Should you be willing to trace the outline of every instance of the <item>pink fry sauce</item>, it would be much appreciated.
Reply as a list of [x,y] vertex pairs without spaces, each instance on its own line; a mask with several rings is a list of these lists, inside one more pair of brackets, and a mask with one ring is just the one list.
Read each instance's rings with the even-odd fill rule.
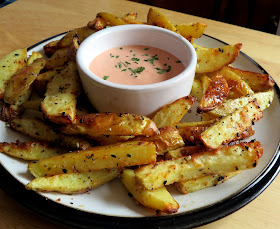
[[152,84],[164,81],[174,77],[181,73],[185,68],[184,64],[174,55],[164,50],[158,48],[140,45],[127,45],[119,47],[113,48],[106,51],[94,58],[89,67],[90,71],[100,78],[114,83],[126,85],[141,85]]

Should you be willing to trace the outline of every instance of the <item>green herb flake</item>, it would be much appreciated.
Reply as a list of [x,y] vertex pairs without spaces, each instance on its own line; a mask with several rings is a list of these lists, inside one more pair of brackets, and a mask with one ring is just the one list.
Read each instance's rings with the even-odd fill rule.
[[119,55],[117,55],[116,58],[119,58]]
[[149,63],[154,64],[154,60],[158,60],[157,54],[153,55],[155,56],[150,56],[152,57],[143,61],[151,62]]
[[149,50],[149,48],[144,48],[144,50]]
[[118,48],[121,50],[123,50],[123,47]]
[[107,80],[110,76],[105,76],[104,75],[103,80]]
[[176,63],[181,63],[181,61],[179,60],[177,60]]
[[140,59],[135,57],[130,60],[135,61],[137,61],[135,62],[140,61]]
[[164,74],[166,72],[170,72],[171,68],[170,64],[167,69],[155,68],[156,69],[158,74]]
[[110,52],[110,57],[113,58],[115,56],[111,53]]
[[131,76],[133,76],[133,74],[136,78],[139,77],[135,74],[139,74],[145,70],[145,67],[139,67],[135,69],[129,68],[128,68],[131,72]]

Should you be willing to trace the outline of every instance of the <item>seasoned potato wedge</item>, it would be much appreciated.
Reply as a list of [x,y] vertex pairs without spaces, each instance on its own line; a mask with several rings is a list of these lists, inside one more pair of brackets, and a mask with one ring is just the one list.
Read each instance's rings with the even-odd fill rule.
[[158,189],[154,190],[147,190],[143,189],[136,183],[134,170],[128,169],[124,169],[120,177],[122,183],[133,197],[140,203],[144,206],[155,210],[169,214],[175,213],[179,209],[179,205],[173,198],[164,186]]
[[267,74],[263,74],[250,71],[246,71],[239,69],[231,67],[226,67],[228,68],[233,72],[238,75],[248,84],[251,89],[255,92],[265,91],[270,89],[274,86],[274,82],[271,76]]
[[55,132],[51,126],[40,120],[35,118],[14,118],[9,123],[12,128],[26,135],[38,140],[53,143],[55,143],[61,146],[76,149],[86,149],[90,147],[92,147],[91,146],[90,142],[89,142],[83,138],[82,138],[75,136],[70,136]]
[[40,177],[36,178],[29,183],[25,186],[27,189],[32,190],[39,192],[55,192],[67,194],[72,194],[83,193],[96,188],[108,182],[118,176],[120,172],[116,169],[105,169],[99,171],[79,173],[63,174],[56,175],[49,177]]
[[156,9],[152,8],[150,8],[147,17],[147,23],[150,25],[152,25],[165,28],[166,29],[170,30],[174,32],[179,33],[178,29],[168,20],[166,16]]
[[68,60],[68,47],[64,48],[62,48],[55,51],[53,55],[48,59],[47,59],[46,63],[45,68],[49,70],[49,69],[53,69],[57,67],[60,67],[66,64]]
[[14,157],[26,160],[38,160],[55,156],[66,152],[65,149],[60,148],[56,147],[51,147],[49,143],[41,142],[22,142],[18,141],[15,143],[11,143],[3,142],[5,143],[0,143],[0,152],[2,152]]
[[218,117],[222,116],[226,116],[240,108],[247,105],[249,101],[255,98],[257,101],[262,111],[269,107],[273,100],[274,96],[274,91],[272,90],[268,90],[270,91],[262,92],[258,92],[249,97],[248,96],[235,99],[229,99],[223,102],[220,106],[209,112],[212,116]]
[[127,141],[135,137],[133,136],[125,136],[109,135],[105,135],[96,137],[87,136],[95,141],[94,142],[98,143],[96,144],[99,145],[109,145],[118,143]]
[[186,194],[200,190],[210,187],[212,187],[225,182],[226,181],[240,173],[240,171],[234,171],[236,172],[232,172],[224,174],[216,174],[208,176],[204,176],[185,181],[178,182],[174,184],[178,191],[179,191],[184,194]]
[[112,14],[107,12],[101,12],[97,14],[97,17],[101,17],[102,18],[111,26],[125,25],[126,23],[120,18],[119,18]]
[[202,81],[200,79],[196,79],[196,77],[193,82],[192,88],[190,94],[191,96],[196,97],[198,101],[200,101],[203,95],[203,88]]
[[79,37],[79,41],[81,42],[85,40],[87,37],[96,32],[96,30],[88,27],[89,26],[85,26],[85,27],[78,28],[70,31],[57,43],[59,49],[63,49],[70,46],[72,44],[73,38],[73,37],[77,35]]
[[238,98],[244,96],[253,95],[254,93],[254,92],[242,78],[238,75],[226,67],[223,67],[219,72],[227,81],[230,91],[228,95],[228,98],[231,99]]
[[47,44],[43,47],[45,55],[48,57],[51,57],[55,52],[58,48],[58,44],[59,40],[54,40],[56,41],[53,41]]
[[200,38],[203,34],[207,25],[203,23],[186,23],[182,24],[174,25],[177,30],[178,30],[181,35],[191,42],[196,38]]
[[159,133],[155,135],[151,136],[139,136],[132,139],[132,140],[153,142],[154,143],[156,147],[157,155],[163,155],[165,152],[184,146],[184,142],[177,129],[174,127],[167,126],[159,129]]
[[40,58],[35,60],[32,64],[28,65],[23,68],[18,72],[12,76],[6,88],[4,96],[4,101],[9,104],[14,105],[19,105],[28,100],[29,96],[31,93],[31,86],[37,76],[44,67],[46,62],[44,58]]
[[100,30],[104,29],[107,25],[107,21],[105,19],[98,16],[95,19],[89,22],[88,21],[87,27],[93,30],[99,31]]
[[158,189],[164,185],[168,185],[177,182],[198,178],[205,175],[224,174],[240,170],[250,169],[256,167],[259,159],[262,156],[263,150],[262,146],[260,142],[255,141],[248,143],[242,143],[225,147],[215,150],[211,150],[182,157],[176,158],[172,160],[167,160],[147,165],[135,170],[136,182],[144,188],[150,190]]
[[32,52],[32,55],[28,58],[27,63],[27,65],[29,65],[33,63],[36,59],[43,58],[43,55],[37,52]]
[[202,141],[206,146],[210,148],[215,149],[225,143],[232,141],[235,137],[239,135],[247,128],[251,126],[256,122],[264,116],[256,100],[256,99],[250,101],[247,105],[237,110],[231,114],[222,118],[211,126],[201,133],[200,137]]
[[199,105],[197,108],[197,112],[200,113],[207,112],[214,109],[222,103],[227,97],[229,92],[229,88],[226,80],[222,75],[218,75],[211,81],[209,86],[204,93],[201,100],[200,99]]
[[122,20],[127,24],[146,24],[146,23],[136,20],[137,18],[137,13],[129,13],[125,14],[122,18],[121,16],[121,20]]
[[76,62],[76,54],[79,47],[80,42],[79,39],[78,35],[75,35],[73,38],[72,44],[69,46],[67,56],[68,54],[68,61],[75,62]]
[[202,86],[202,92],[204,95],[210,85],[212,81],[207,75],[203,75],[201,78]]
[[69,62],[67,66],[59,73],[54,76],[47,86],[47,91],[46,91],[44,100],[41,105],[42,110],[47,118],[51,121],[55,123],[63,124],[70,123],[74,122],[76,114],[76,110],[77,98],[80,93],[81,89],[80,79],[77,70],[77,65],[73,62]]
[[15,73],[21,69],[26,65],[25,60],[26,62],[27,50],[28,49],[18,49],[20,50],[16,50],[3,57],[0,61],[0,73],[1,77],[0,82],[0,98],[1,100],[4,96],[4,93],[9,80]]
[[241,49],[242,44],[239,43],[234,45],[229,45],[218,48],[210,48],[202,47],[196,44],[193,44],[197,54],[197,62],[196,73],[203,73],[212,72],[218,70],[227,65],[235,61],[239,54],[239,50]]
[[88,135],[92,137],[97,137],[105,135],[111,135],[126,136],[133,135],[131,136],[144,135],[148,135],[148,136],[156,134],[158,130],[154,122],[150,119],[144,116],[128,114],[126,113],[122,114],[114,113],[97,113],[95,114],[91,114],[81,115],[77,116],[75,120],[72,124],[68,124],[61,128],[61,132],[68,134],[77,134]]
[[156,113],[152,119],[154,121],[158,128],[164,127],[167,126],[175,126],[183,117],[192,106],[196,100],[196,98],[191,96],[187,96],[178,99],[170,104],[168,104],[159,109]]
[[46,159],[40,160],[36,163],[30,163],[28,167],[29,171],[36,177],[48,176],[66,173],[75,173],[86,172],[105,169],[108,168],[122,168],[128,166],[140,165],[145,164],[154,163],[156,159],[156,155],[155,146],[153,143],[137,141],[129,141],[131,142],[119,143],[112,145],[89,148],[88,150],[77,151]]

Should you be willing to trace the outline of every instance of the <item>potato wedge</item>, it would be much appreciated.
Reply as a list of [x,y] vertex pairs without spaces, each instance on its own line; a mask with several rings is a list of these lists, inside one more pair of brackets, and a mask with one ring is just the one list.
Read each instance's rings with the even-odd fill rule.
[[224,101],[224,103],[220,105],[220,106],[209,112],[210,115],[217,117],[226,116],[240,108],[247,105],[249,101],[255,98],[257,101],[262,111],[269,107],[273,100],[274,96],[274,91],[272,90],[268,90],[270,91],[262,92],[258,92],[253,95],[249,97],[248,96],[235,99],[231,99]]
[[27,49],[18,49],[20,50],[16,50],[3,57],[0,61],[0,99],[3,99],[4,95],[8,82],[13,75],[18,71],[23,68],[26,64]]
[[186,194],[204,189],[206,188],[215,186],[219,184],[223,183],[228,180],[240,173],[240,171],[234,171],[236,172],[232,172],[224,174],[216,174],[208,176],[204,176],[197,178],[185,181],[178,182],[174,184],[178,191],[179,191],[184,194]]
[[147,24],[156,26],[165,28],[166,29],[170,30],[174,32],[179,33],[178,29],[167,19],[167,17],[158,10],[153,8],[150,8],[147,17]]
[[106,28],[107,24],[107,21],[105,19],[98,16],[95,19],[89,22],[88,21],[87,27],[93,30],[94,30],[98,31],[103,29]]
[[233,72],[238,75],[248,84],[251,89],[255,92],[265,91],[270,89],[274,86],[274,82],[271,76],[267,74],[263,74],[250,71],[246,71],[228,66],[227,68],[231,70]]
[[228,68],[227,67],[223,67],[219,72],[227,81],[230,91],[228,95],[229,100],[230,99],[239,98],[239,97],[253,95],[254,93],[254,92],[243,79]]
[[96,30],[94,29],[92,29],[87,26],[79,28],[70,31],[57,43],[59,49],[63,49],[70,46],[72,44],[73,38],[74,36],[78,35],[80,43],[81,42],[83,42],[87,37],[96,32]]
[[137,18],[137,13],[129,13],[125,14],[122,18],[121,16],[121,20],[122,20],[127,24],[146,24],[146,23],[136,20]]
[[191,42],[193,42],[194,39],[199,38],[204,34],[205,29],[207,26],[206,24],[202,23],[184,23],[186,24],[182,24],[174,25],[177,30],[178,30],[181,35]]
[[177,182],[198,178],[205,175],[224,174],[240,170],[250,169],[256,167],[259,159],[262,156],[263,150],[262,146],[260,142],[255,141],[248,143],[242,143],[225,147],[215,150],[211,150],[200,153],[193,154],[191,155],[170,160],[161,161],[154,164],[147,165],[135,170],[136,182],[144,188],[150,190],[158,189],[164,185],[168,185]]
[[210,83],[210,84],[204,93],[201,100],[200,99],[199,105],[197,108],[197,113],[202,113],[207,112],[214,109],[220,105],[221,105],[223,101],[227,98],[229,91],[229,87],[225,78],[221,75],[217,75]]
[[143,189],[136,183],[134,170],[128,169],[124,169],[126,170],[123,170],[120,177],[122,183],[129,192],[135,199],[137,201],[142,204],[142,205],[151,209],[169,214],[171,214],[177,212],[179,208],[179,205],[173,198],[164,186],[156,190],[147,190]]
[[111,135],[126,136],[133,135],[131,136],[144,135],[148,135],[148,136],[156,134],[158,130],[154,122],[150,119],[144,116],[128,114],[126,113],[121,114],[117,113],[97,113],[95,114],[91,114],[81,115],[77,116],[75,120],[72,124],[68,124],[61,128],[61,132],[68,134],[77,134],[88,135],[92,137],[97,137],[105,135]]
[[146,141],[155,143],[157,155],[163,155],[165,152],[184,146],[184,142],[177,129],[174,127],[167,126],[159,129],[159,133],[155,135],[151,136],[139,136],[132,139],[130,140],[139,141]]
[[158,128],[164,127],[167,126],[175,126],[183,117],[192,106],[196,100],[196,98],[191,96],[187,96],[178,99],[170,104],[166,105],[159,109],[156,113],[152,119],[154,121]]
[[66,153],[65,149],[60,148],[56,147],[51,147],[50,144],[43,142],[22,142],[18,141],[15,143],[11,143],[3,142],[5,143],[0,143],[0,152],[7,154],[14,157],[26,160],[38,160],[51,157],[56,156],[63,153]]
[[201,78],[202,86],[202,92],[204,95],[210,85],[212,81],[207,75],[203,75]]
[[32,55],[28,58],[27,63],[27,65],[29,65],[33,63],[36,59],[43,58],[43,55],[37,52],[32,52]]
[[239,50],[241,49],[242,44],[239,43],[234,45],[229,45],[218,48],[210,48],[202,47],[196,44],[193,44],[197,54],[197,62],[196,73],[203,73],[212,72],[218,70],[227,65],[235,61],[239,54]]
[[59,40],[54,40],[56,41],[53,41],[47,44],[43,47],[45,55],[48,57],[51,57],[55,52],[58,48],[58,44]]
[[66,64],[68,60],[68,47],[64,48],[62,48],[55,51],[53,55],[48,59],[47,59],[46,63],[45,68],[49,70],[52,69],[57,68],[55,67],[60,67]]
[[154,163],[156,159],[156,155],[155,146],[153,143],[137,141],[129,141],[131,142],[119,143],[112,145],[89,148],[89,149],[65,154],[58,156],[41,160],[36,163],[30,163],[28,167],[29,171],[36,177],[48,176],[66,173],[76,173],[87,172],[111,168],[118,168],[122,169],[123,167],[130,166]]
[[24,102],[27,101],[31,93],[31,86],[37,76],[44,67],[46,62],[46,60],[42,58],[40,58],[35,60],[32,64],[28,65],[23,68],[18,72],[12,76],[6,88],[4,96],[4,101],[9,104],[14,105],[20,105]]
[[69,62],[67,66],[59,73],[54,76],[47,86],[47,91],[46,91],[44,100],[41,105],[42,110],[47,118],[52,122],[60,124],[72,123],[75,119],[76,114],[76,110],[77,98],[80,93],[81,89],[80,79],[77,70],[77,65],[73,62]]
[[237,136],[241,134],[245,129],[251,126],[256,122],[264,116],[256,100],[256,99],[250,101],[247,105],[237,110],[231,114],[222,118],[211,126],[201,133],[200,137],[202,141],[206,146],[210,148],[215,149],[224,144],[233,140]]
[[70,136],[55,132],[51,126],[40,120],[35,118],[13,118],[9,123],[12,128],[26,135],[38,140],[57,144],[61,146],[76,149],[86,149],[90,147],[91,147],[91,143],[84,139],[76,136]]
[[25,186],[27,189],[32,190],[39,192],[55,192],[67,194],[74,194],[83,193],[96,188],[108,182],[118,176],[120,172],[116,169],[105,169],[99,171],[79,173],[63,174],[56,175],[49,177],[40,177],[36,178],[29,183]]
[[36,98],[38,99],[33,99],[26,102],[21,105],[21,108],[25,110],[26,109],[40,112],[41,110],[41,104],[43,100],[42,98]]
[[123,20],[112,14],[107,12],[101,12],[97,14],[97,17],[101,17],[102,18],[111,26],[125,25],[126,24]]
[[193,82],[192,88],[190,94],[191,96],[196,97],[198,101],[200,101],[203,95],[203,88],[202,81],[200,79],[196,79],[196,77]]

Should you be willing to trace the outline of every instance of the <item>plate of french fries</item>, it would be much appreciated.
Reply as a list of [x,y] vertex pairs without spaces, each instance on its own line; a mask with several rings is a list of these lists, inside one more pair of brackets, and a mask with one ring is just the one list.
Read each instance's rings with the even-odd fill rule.
[[[196,23],[174,24],[158,10],[150,8],[146,22],[138,21],[136,13],[129,13],[123,16],[118,16],[105,12],[100,12],[94,19],[84,26],[45,40],[27,49],[20,49],[6,55],[0,62],[0,94],[1,104],[0,139],[1,187],[26,206],[45,216],[72,226],[84,228],[101,227],[140,228],[144,227],[179,228],[187,228],[201,225],[223,217],[237,210],[252,200],[266,188],[278,173],[280,124],[278,117],[279,111],[279,89],[271,77],[255,62],[241,51],[242,43],[229,45],[215,38],[205,35],[206,24],[200,22]],[[140,114],[114,113],[98,113],[89,102],[82,88],[75,60],[76,52],[81,42],[92,34],[109,26],[120,26],[126,24],[146,24],[162,27],[180,34],[192,43],[197,53],[197,67],[191,94],[167,104],[157,111],[153,117],[146,117]]]

